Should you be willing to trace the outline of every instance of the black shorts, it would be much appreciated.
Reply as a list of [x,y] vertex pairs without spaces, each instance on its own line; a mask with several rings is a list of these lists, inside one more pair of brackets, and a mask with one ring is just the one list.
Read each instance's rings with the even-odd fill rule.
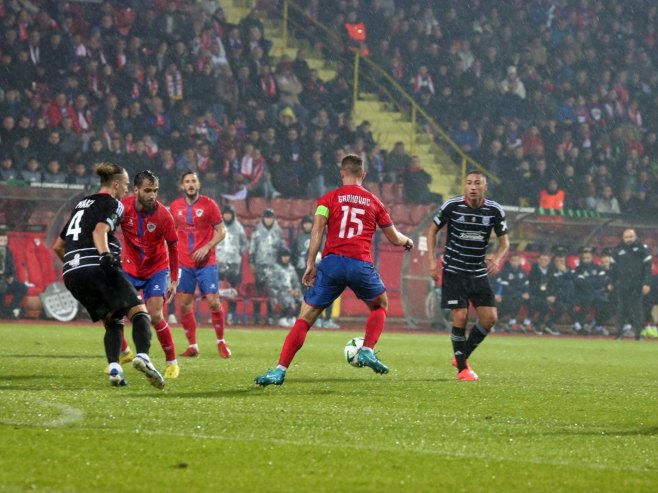
[[86,309],[94,322],[104,319],[108,314],[112,314],[116,318],[121,318],[133,307],[144,302],[128,279],[120,272],[108,273],[100,267],[87,267],[68,273],[64,277],[64,282],[67,288],[72,294]]
[[495,307],[495,297],[487,277],[469,277],[444,271],[442,283],[442,297],[441,304],[442,308],[446,309],[467,308],[469,300],[476,308],[481,306],[490,307]]

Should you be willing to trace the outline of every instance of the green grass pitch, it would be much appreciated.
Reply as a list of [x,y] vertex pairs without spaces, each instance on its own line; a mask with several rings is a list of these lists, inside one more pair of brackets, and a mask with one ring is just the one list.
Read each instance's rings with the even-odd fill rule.
[[[211,330],[200,330],[201,358],[181,361],[181,376],[159,392],[131,367],[125,368],[129,387],[111,388],[104,373],[101,326],[2,324],[0,334],[0,491],[62,492],[339,492],[658,492],[658,343],[593,339],[492,336],[477,350],[471,362],[481,380],[477,382],[457,382],[450,360],[450,341],[446,334],[405,334],[385,332],[378,346],[381,358],[392,370],[385,377],[347,365],[342,356],[343,345],[361,331],[326,332],[312,329],[282,387],[258,388],[252,379],[275,364],[285,332],[277,330],[229,330],[227,335],[235,356],[228,361],[218,358]],[[155,338],[152,353],[156,366],[163,368],[163,355]],[[179,352],[185,347],[181,328],[173,329]]]

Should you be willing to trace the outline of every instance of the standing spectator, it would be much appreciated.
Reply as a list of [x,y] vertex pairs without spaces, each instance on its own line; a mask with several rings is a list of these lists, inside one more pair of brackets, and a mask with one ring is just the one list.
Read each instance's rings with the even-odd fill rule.
[[[234,207],[229,203],[222,208],[222,213],[226,230],[226,235],[223,241],[217,245],[216,250],[219,277],[219,281],[227,281],[231,288],[237,289],[241,285],[242,279],[242,261],[244,253],[248,250],[249,243],[243,226],[236,216]],[[238,321],[237,312],[237,302],[229,299],[228,304],[227,324],[232,325]]]
[[652,257],[647,247],[640,242],[634,229],[628,228],[623,231],[623,241],[618,245],[613,254],[614,266],[611,283],[617,298],[617,308],[616,319],[617,331],[616,338],[621,339],[632,330],[636,340],[640,340],[640,333],[642,329],[642,299],[650,293],[651,285]]
[[[28,291],[28,286],[23,282],[16,279],[16,267],[14,257],[12,252],[8,245],[8,236],[3,230],[0,234],[0,318],[16,319],[20,316],[20,304]],[[8,306],[5,305],[5,299],[6,295],[11,295],[11,300]]]
[[302,300],[302,294],[301,285],[295,269],[291,261],[291,251],[286,247],[281,247],[279,250],[276,263],[271,266],[269,274],[267,278],[267,291],[269,299],[270,310],[272,314],[275,305],[280,306],[280,317],[278,321],[278,325],[284,327],[292,327],[296,319],[294,315],[300,308]]
[[181,274],[177,292],[180,302],[181,320],[189,346],[182,356],[193,357],[200,355],[196,337],[197,325],[194,314],[194,294],[198,285],[201,293],[206,299],[210,308],[212,323],[216,336],[220,358],[231,358],[231,352],[224,338],[224,315],[218,294],[218,277],[215,248],[225,237],[226,231],[220,209],[214,200],[200,194],[201,184],[195,172],[187,170],[182,173],[180,183],[183,196],[173,201],[169,206],[178,231]]
[[[264,292],[267,288],[267,279],[270,274],[271,267],[277,260],[278,251],[284,244],[283,233],[276,219],[275,213],[273,209],[267,208],[263,213],[261,221],[254,230],[251,237],[249,249],[249,263],[251,271],[255,274],[256,288],[259,292]],[[259,325],[261,322],[261,308],[260,303],[254,302],[254,324]],[[267,318],[267,323],[271,326],[274,322],[270,305],[268,303]]]
[[406,152],[404,143],[400,141],[395,143],[393,148],[386,159],[385,165],[386,176],[385,181],[396,182],[403,177],[406,170],[411,160],[411,158]]

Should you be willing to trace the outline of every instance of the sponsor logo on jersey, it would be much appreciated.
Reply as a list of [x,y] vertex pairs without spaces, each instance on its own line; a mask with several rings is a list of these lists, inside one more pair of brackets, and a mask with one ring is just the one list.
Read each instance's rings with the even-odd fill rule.
[[80,264],[80,254],[76,253],[73,258],[69,263],[70,267],[78,267]]
[[457,305],[459,301],[457,300],[448,300],[447,304],[450,305]]
[[460,239],[476,241],[483,241],[484,239],[483,235],[479,233],[473,232],[461,232],[459,236]]

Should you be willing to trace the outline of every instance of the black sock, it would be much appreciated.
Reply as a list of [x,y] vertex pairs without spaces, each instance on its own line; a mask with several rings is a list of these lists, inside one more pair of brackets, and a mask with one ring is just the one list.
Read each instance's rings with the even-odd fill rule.
[[148,354],[150,349],[151,339],[151,319],[147,312],[138,312],[131,320],[132,324],[133,340],[134,341],[137,353],[143,353]]
[[466,344],[465,329],[452,326],[451,338],[453,349],[454,356],[456,360],[458,369],[460,371],[466,368]]
[[472,327],[469,336],[466,342],[466,358],[470,357],[473,352],[486,337],[488,333],[481,325],[479,321]]
[[105,324],[104,347],[108,363],[118,363],[119,361],[123,335],[124,324],[123,320],[114,320]]

